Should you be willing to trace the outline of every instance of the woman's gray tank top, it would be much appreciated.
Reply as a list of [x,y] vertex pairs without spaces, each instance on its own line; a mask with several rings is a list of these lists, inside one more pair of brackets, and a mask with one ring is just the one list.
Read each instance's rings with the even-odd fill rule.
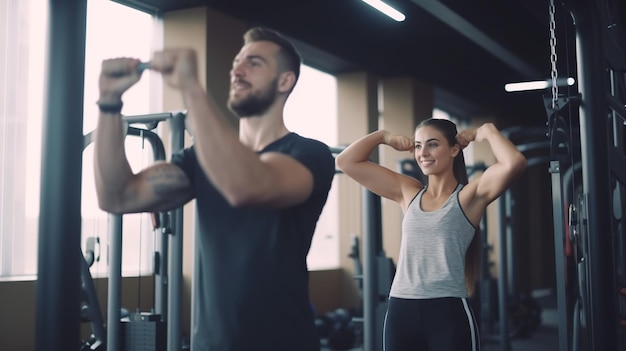
[[421,199],[427,187],[421,190],[409,205],[403,219],[401,244],[396,273],[391,287],[390,296],[400,298],[414,299],[448,297],[467,297],[468,293],[465,284],[465,255],[476,229],[466,216],[460,205],[459,198],[459,191],[464,187],[460,183],[449,198],[439,210],[424,212],[421,207]]

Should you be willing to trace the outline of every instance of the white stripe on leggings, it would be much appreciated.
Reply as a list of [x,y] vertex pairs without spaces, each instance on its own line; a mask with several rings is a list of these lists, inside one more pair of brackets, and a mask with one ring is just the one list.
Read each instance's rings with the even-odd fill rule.
[[387,321],[388,311],[386,311],[383,323],[382,343],[383,351],[386,351],[386,339],[385,337],[386,333]]
[[478,351],[479,349],[477,343],[477,331],[475,330],[475,326],[473,317],[468,304],[466,298],[462,298],[463,305],[467,315],[470,328],[472,343],[472,350],[474,351]]

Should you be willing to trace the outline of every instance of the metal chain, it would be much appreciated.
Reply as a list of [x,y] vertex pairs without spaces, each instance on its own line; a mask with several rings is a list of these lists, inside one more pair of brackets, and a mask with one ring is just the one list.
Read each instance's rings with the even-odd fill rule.
[[558,102],[558,90],[557,79],[558,75],[556,61],[557,63],[556,44],[556,40],[555,29],[556,25],[555,20],[555,9],[554,0],[550,0],[549,10],[550,20],[549,26],[550,32],[550,48],[551,52],[550,56],[551,66],[552,90],[552,110],[556,109]]

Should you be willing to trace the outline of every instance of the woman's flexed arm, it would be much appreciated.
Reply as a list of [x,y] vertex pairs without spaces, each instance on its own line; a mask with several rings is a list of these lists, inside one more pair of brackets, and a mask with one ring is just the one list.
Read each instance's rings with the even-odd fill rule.
[[336,164],[339,169],[362,185],[378,195],[395,201],[402,204],[403,202],[403,187],[407,186],[416,187],[421,187],[421,184],[416,180],[410,177],[397,173],[375,163],[369,161],[370,154],[380,145],[388,145],[399,151],[412,151],[414,148],[414,141],[405,136],[399,135],[394,135],[385,130],[378,130],[363,137],[351,144],[336,157]]
[[476,129],[472,129],[460,132],[456,139],[463,148],[473,141],[481,141],[485,140],[488,142],[497,162],[491,166],[477,179],[475,197],[486,204],[491,202],[503,193],[515,178],[520,175],[527,165],[527,160],[517,149],[513,143],[509,140],[491,123],[485,123]]

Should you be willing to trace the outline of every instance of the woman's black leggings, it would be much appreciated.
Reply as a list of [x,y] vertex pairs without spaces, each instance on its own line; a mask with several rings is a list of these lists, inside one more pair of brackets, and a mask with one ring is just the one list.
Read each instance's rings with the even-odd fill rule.
[[403,299],[391,297],[388,302],[388,307],[383,330],[383,351],[478,351],[480,347],[479,335],[477,325],[467,299],[463,298],[408,299]]

